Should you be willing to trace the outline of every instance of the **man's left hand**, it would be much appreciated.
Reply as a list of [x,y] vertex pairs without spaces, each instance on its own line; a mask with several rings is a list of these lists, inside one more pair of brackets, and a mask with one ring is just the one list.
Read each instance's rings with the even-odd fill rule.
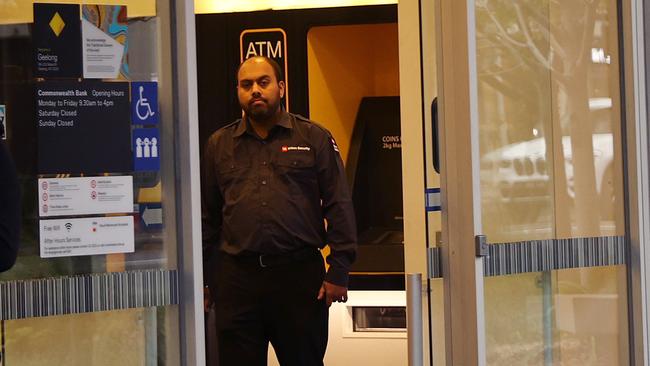
[[324,281],[319,291],[317,299],[321,300],[325,298],[328,308],[333,302],[341,302],[345,303],[347,300],[347,287],[340,286]]

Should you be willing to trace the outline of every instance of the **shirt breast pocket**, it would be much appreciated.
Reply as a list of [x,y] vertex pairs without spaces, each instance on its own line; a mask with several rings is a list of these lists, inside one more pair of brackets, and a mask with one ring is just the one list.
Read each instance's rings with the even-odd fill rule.
[[250,163],[238,162],[229,160],[225,160],[217,163],[217,170],[219,186],[226,200],[231,200],[236,199],[242,193],[246,186],[250,172]]
[[278,178],[284,183],[294,187],[295,188],[300,188],[299,185],[316,183],[316,177],[315,160],[312,154],[305,153],[303,154],[291,154],[281,155],[276,162]]

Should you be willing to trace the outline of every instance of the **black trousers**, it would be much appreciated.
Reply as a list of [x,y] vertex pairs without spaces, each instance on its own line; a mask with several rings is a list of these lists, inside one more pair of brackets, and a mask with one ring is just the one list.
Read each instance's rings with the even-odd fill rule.
[[328,331],[328,308],[324,300],[316,300],[325,275],[323,259],[318,251],[314,250],[313,255],[286,263],[261,267],[258,257],[239,257],[223,254],[217,259],[214,297],[216,314],[217,352],[220,366],[267,366],[268,345],[271,341],[281,366],[322,366],[327,343]]

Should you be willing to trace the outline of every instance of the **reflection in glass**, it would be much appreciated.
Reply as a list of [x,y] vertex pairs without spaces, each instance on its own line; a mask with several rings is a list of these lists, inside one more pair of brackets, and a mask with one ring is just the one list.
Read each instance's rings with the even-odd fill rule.
[[[482,216],[483,230],[491,243],[582,237],[620,236],[624,234],[619,67],[616,0],[576,1],[528,0],[519,1],[495,0],[476,0],[476,14]],[[492,365],[524,364],[529,365],[627,365],[625,342],[626,326],[626,298],[623,266],[568,270],[490,278],[485,281],[486,330],[488,363]]]
[[[507,1],[477,1],[477,59],[479,91],[481,182],[484,231],[491,242],[509,242],[552,238],[554,230],[553,214],[555,193],[552,181],[553,176],[552,119],[550,75],[545,63],[540,62],[536,56],[540,53],[549,54],[550,45],[540,41],[537,33],[527,33],[534,48],[529,48],[518,24],[517,9],[531,14],[531,10],[522,10],[523,4],[511,4]],[[548,19],[548,8],[536,3],[537,19]],[[529,0],[527,6],[534,6]]]
[[25,319],[19,320],[3,321],[2,333],[3,345],[3,365],[10,366],[73,365],[91,365],[98,366],[107,365],[175,365],[180,363],[177,346],[167,346],[177,342],[177,330],[168,324],[178,316],[175,306],[166,308],[150,308]]
[[[164,159],[159,172],[116,172],[117,175],[132,175],[134,183],[135,253],[44,259],[40,258],[39,241],[39,223],[37,178],[37,152],[38,147],[34,95],[35,81],[32,60],[32,30],[29,24],[5,24],[0,26],[0,103],[5,105],[10,117],[7,121],[10,135],[6,142],[16,163],[22,192],[23,222],[21,230],[21,244],[17,262],[13,269],[0,275],[0,280],[15,280],[90,273],[158,268],[175,268],[176,235],[175,231],[174,172],[173,159]],[[128,19],[129,33],[129,42],[139,45],[128,49],[130,77],[136,81],[166,81],[170,66],[159,63],[160,53],[160,41],[166,37],[166,31],[161,31],[158,17],[133,17]],[[173,134],[164,131],[173,131],[170,107],[165,98],[169,94],[160,90],[161,122],[163,156],[173,157]],[[0,24],[7,21],[0,16]]]
[[491,242],[507,242],[535,239],[623,235],[623,223],[618,64],[617,50],[616,5],[614,1],[576,2],[554,2],[546,0],[532,0],[517,2],[497,0],[477,0],[477,30],[480,124],[481,177],[484,227]]
[[485,294],[487,359],[489,365],[627,365],[626,328],[626,296],[623,283],[617,282],[626,269],[621,266],[564,270],[541,273],[485,278]]
[[540,273],[511,276],[489,277],[485,279],[485,310],[487,361],[488,365],[544,365],[544,340],[543,301],[542,292],[539,286]]

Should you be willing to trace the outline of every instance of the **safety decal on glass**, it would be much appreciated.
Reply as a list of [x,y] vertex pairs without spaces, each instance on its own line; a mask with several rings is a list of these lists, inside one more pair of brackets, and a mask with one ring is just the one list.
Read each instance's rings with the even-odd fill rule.
[[149,232],[158,231],[162,230],[163,226],[162,204],[160,202],[154,203],[138,204],[138,214],[136,215],[140,220],[136,224],[143,228],[145,230]]
[[157,82],[131,82],[131,97],[132,123],[136,125],[153,125],[158,124],[158,89]]
[[426,188],[425,191],[425,207],[427,212],[441,211],[441,197],[440,188]]

